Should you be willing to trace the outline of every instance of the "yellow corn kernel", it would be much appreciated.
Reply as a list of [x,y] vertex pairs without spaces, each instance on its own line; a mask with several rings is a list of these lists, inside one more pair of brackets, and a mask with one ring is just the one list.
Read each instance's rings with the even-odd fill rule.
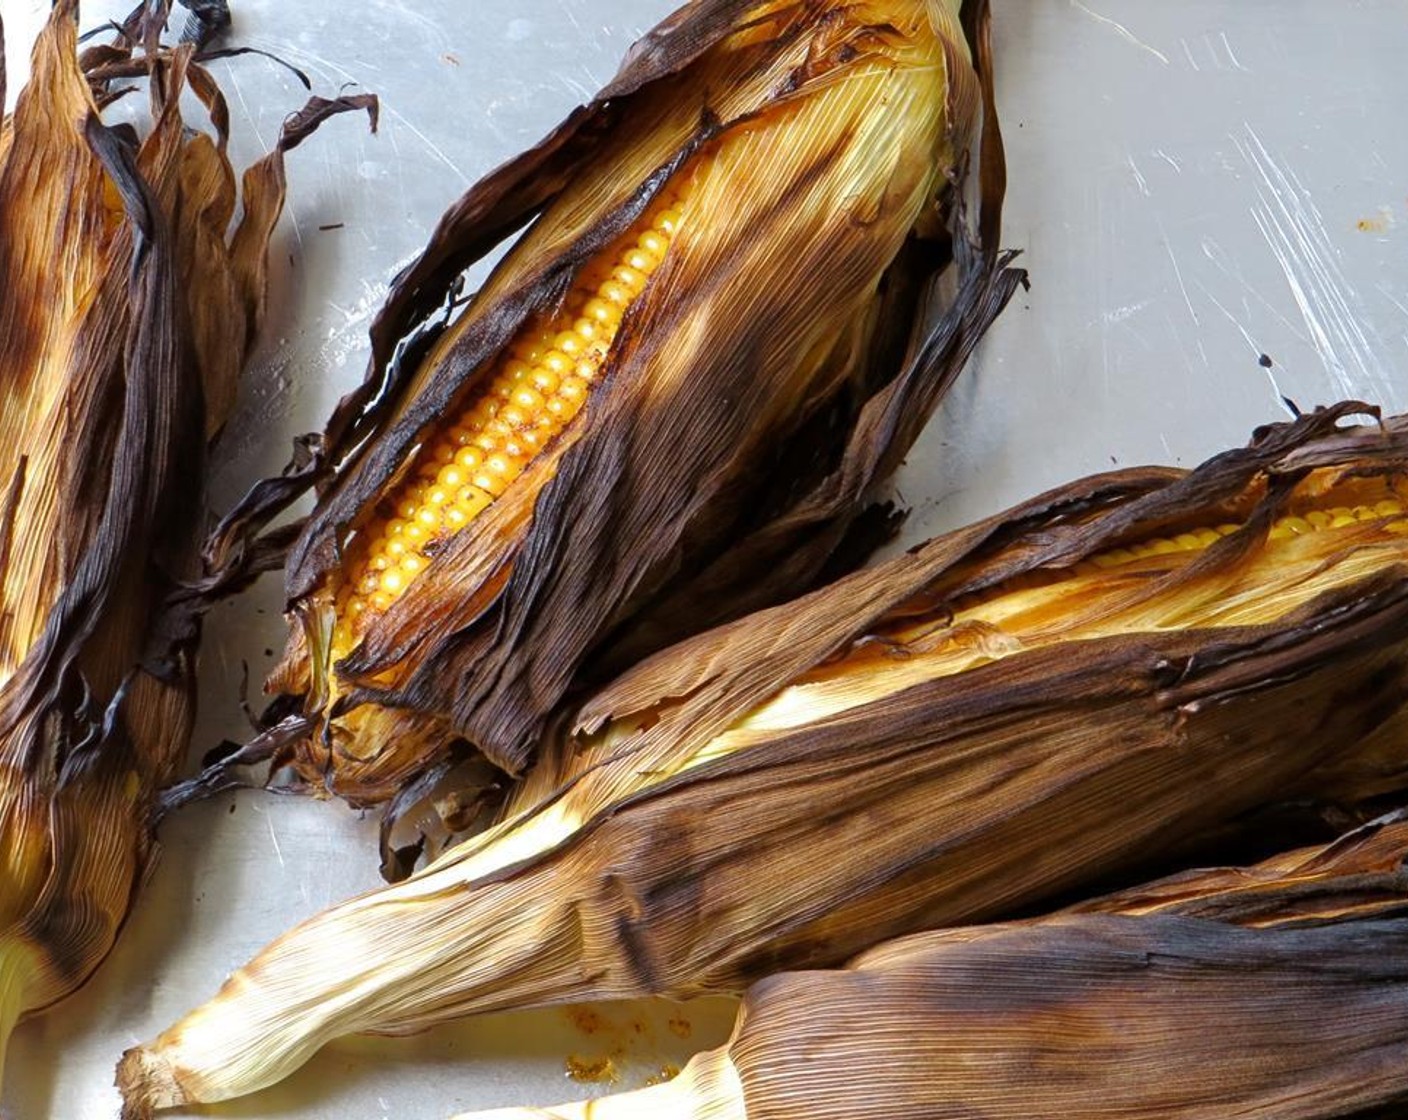
[[[1274,523],[1268,534],[1271,540],[1280,541],[1319,531],[1370,522],[1383,522],[1380,528],[1389,533],[1408,533],[1408,519],[1388,520],[1401,517],[1404,511],[1403,503],[1393,500],[1384,500],[1372,505],[1308,510],[1299,515],[1286,516]],[[1106,570],[1126,565],[1139,560],[1180,552],[1202,550],[1223,537],[1236,532],[1242,527],[1229,522],[1210,528],[1200,528],[1171,538],[1153,538],[1122,548],[1112,549],[1088,558],[1095,569]],[[1076,574],[1087,574],[1080,568],[1075,568]]]
[[570,358],[575,358],[581,355],[588,341],[573,330],[564,330],[553,338],[553,348]]
[[593,324],[599,332],[604,330],[614,334],[615,329],[619,326],[620,309],[604,298],[592,298],[582,309],[583,317]]

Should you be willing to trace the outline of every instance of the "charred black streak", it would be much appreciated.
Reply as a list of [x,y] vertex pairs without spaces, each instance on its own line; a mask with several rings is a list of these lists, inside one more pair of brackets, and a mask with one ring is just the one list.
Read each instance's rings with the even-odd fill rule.
[[804,66],[797,66],[792,69],[783,80],[776,85],[771,92],[771,96],[776,99],[782,99],[796,92],[804,83],[806,76],[806,70]]
[[1186,680],[1194,668],[1194,658],[1189,657],[1176,660],[1171,658],[1162,658],[1156,661],[1152,669],[1153,681],[1157,690],[1162,693],[1175,688]]
[[651,992],[659,990],[657,982],[660,974],[648,946],[648,939],[643,935],[639,924],[626,915],[619,915],[616,920],[617,937],[623,951],[624,959],[629,963],[641,992]]
[[[1359,692],[1363,702],[1363,733],[1367,734],[1390,721],[1402,708],[1408,693],[1408,669],[1401,658],[1397,658],[1377,668],[1360,688]],[[1355,698],[1347,698],[1348,703],[1355,703]]]
[[624,960],[628,962],[641,991],[653,992],[661,990],[662,972],[650,947],[650,937],[639,898],[626,881],[618,875],[608,874],[602,879],[602,891],[608,906],[615,911],[614,923]]
[[25,939],[44,948],[50,965],[66,987],[75,986],[89,974],[102,957],[95,958],[94,947],[108,925],[102,921],[101,909],[92,905],[83,891],[76,889],[58,889],[48,893],[47,904],[23,922]]

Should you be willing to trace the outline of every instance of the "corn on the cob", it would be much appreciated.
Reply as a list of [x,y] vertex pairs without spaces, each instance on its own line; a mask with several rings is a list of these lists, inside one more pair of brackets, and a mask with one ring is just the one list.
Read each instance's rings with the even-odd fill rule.
[[[239,228],[228,234],[238,195],[225,150],[221,94],[186,45],[169,52],[156,46],[163,6],[146,4],[121,28],[119,42],[78,57],[75,0],[59,0],[34,49],[32,77],[0,133],[0,374],[7,395],[0,416],[0,830],[0,1054],[19,1015],[45,1007],[81,985],[109,950],[151,858],[158,790],[177,775],[189,735],[199,607],[169,599],[176,582],[200,576],[201,490],[207,440],[220,429],[262,316],[267,242],[283,203],[283,151],[337,105],[329,103],[292,122],[277,150],[248,171]],[[97,75],[99,66],[151,71],[151,127],[143,140],[130,126],[109,130],[98,117],[109,91]],[[187,131],[177,102],[188,87],[209,106],[216,135]]]
[[[981,0],[695,0],[644,40],[617,79],[538,147],[482,180],[446,217],[422,259],[399,280],[375,328],[369,382],[337,411],[323,440],[333,472],[287,566],[292,632],[285,660],[270,678],[284,732],[269,741],[309,784],[365,805],[386,800],[466,739],[515,775],[528,763],[545,720],[570,689],[675,638],[811,587],[837,555],[856,555],[878,521],[861,518],[1020,276],[993,252],[1002,185],[999,140],[991,113]],[[533,223],[454,323],[425,337],[415,332],[440,313],[461,269],[531,218]],[[983,129],[982,238],[959,194]],[[257,505],[221,539],[245,540],[274,507]],[[411,334],[417,342],[393,361],[397,340]],[[957,295],[940,291],[939,275],[957,281]],[[296,486],[269,489],[282,503]]]
[[732,1038],[724,1048],[697,1056],[672,1082],[619,1096],[543,1109],[505,1109],[459,1116],[456,1120],[760,1120],[766,1116],[802,1120],[881,1115],[899,1120],[972,1115],[999,1120],[1047,1120],[1116,1115],[1123,1120],[1204,1120],[1211,1117],[1273,1117],[1277,1120],[1330,1120],[1372,1110],[1408,1107],[1408,901],[1408,828],[1400,820],[1353,835],[1327,849],[1296,852],[1261,866],[1189,874],[1035,923],[922,933],[871,950],[840,971],[781,974],[754,985],[744,1000]]
[[333,908],[280,938],[234,976],[215,999],[124,1060],[121,1077],[133,1116],[153,1107],[226,1098],[277,1081],[328,1039],[352,1031],[408,1031],[461,1014],[575,1000],[740,989],[775,968],[836,964],[886,935],[998,916],[1081,886],[1259,806],[1285,798],[1370,798],[1408,784],[1408,521],[1400,505],[1408,488],[1408,418],[1342,429],[1337,422],[1361,406],[1345,405],[1260,432],[1249,449],[1220,455],[1193,473],[1154,469],[1117,472],[1072,484],[801,599],[683,643],[644,663],[585,706],[578,734],[556,741],[518,795],[518,815],[447,853],[406,882]]

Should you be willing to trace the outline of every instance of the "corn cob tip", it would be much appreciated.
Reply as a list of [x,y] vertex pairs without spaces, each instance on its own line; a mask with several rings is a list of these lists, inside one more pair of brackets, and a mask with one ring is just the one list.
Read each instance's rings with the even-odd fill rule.
[[168,1059],[143,1047],[135,1047],[124,1052],[117,1068],[115,1082],[123,1098],[121,1120],[150,1120],[156,1110],[179,1107],[189,1102]]

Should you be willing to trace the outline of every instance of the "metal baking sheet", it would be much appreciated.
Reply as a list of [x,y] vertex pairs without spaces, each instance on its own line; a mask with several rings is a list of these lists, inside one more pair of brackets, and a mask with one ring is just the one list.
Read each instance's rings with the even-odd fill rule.
[[[897,490],[914,507],[908,541],[950,527],[1078,474],[1146,461],[1190,465],[1286,414],[1285,397],[1304,408],[1351,395],[1401,411],[1408,401],[1408,133],[1400,125],[1408,94],[1408,25],[1401,0],[1331,4],[1297,0],[995,0],[999,95],[1012,173],[1004,241],[1023,250],[1033,283],[1001,320],[903,470]],[[417,253],[439,213],[475,178],[536,139],[609,76],[627,45],[673,6],[670,0],[237,0],[234,38],[300,66],[326,96],[349,82],[381,94],[384,118],[377,137],[351,116],[334,121],[290,157],[290,204],[275,244],[269,328],[226,443],[216,497],[228,503],[257,475],[281,467],[293,435],[313,428],[364,369],[366,328],[393,272]],[[290,924],[375,882],[374,824],[340,807],[242,792],[184,812],[164,828],[165,854],[113,956],[85,991],[16,1032],[2,1106],[16,1120],[107,1120],[118,1114],[112,1067],[121,1050],[151,1035],[215,990],[226,973]],[[560,1100],[635,1085],[726,1035],[731,1007],[724,1000],[686,1007],[636,1005],[487,1018],[410,1038],[340,1040],[282,1086],[199,1114],[252,1120],[440,1120],[463,1108]],[[199,750],[245,729],[237,702],[242,663],[257,680],[283,639],[276,582],[268,579],[248,597],[213,614],[206,634]],[[254,56],[216,64],[233,108],[236,160],[256,157],[304,95],[283,69]],[[46,0],[0,0],[14,71],[48,7]],[[615,1058],[617,1085],[580,1085],[564,1074],[571,1059]],[[86,25],[123,12],[128,3],[86,5]]]

